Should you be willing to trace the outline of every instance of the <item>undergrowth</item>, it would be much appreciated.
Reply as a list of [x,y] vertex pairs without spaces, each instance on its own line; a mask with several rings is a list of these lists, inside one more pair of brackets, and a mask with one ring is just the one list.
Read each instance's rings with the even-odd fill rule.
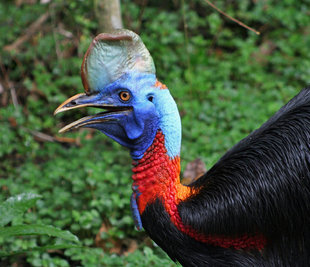
[[[131,160],[127,151],[98,132],[83,130],[62,136],[56,133],[62,126],[87,114],[86,110],[70,112],[55,118],[52,111],[69,96],[83,91],[79,74],[83,55],[93,37],[99,33],[94,13],[94,1],[67,1],[55,0],[43,5],[40,1],[0,1],[0,8],[0,82],[1,120],[0,135],[0,174],[1,202],[14,195],[29,193],[42,195],[35,206],[18,219],[17,223],[50,225],[71,232],[79,238],[81,247],[40,251],[30,251],[32,247],[48,245],[51,239],[47,236],[31,236],[0,238],[0,251],[29,251],[25,253],[2,258],[2,266],[96,266],[174,266],[171,260],[144,233],[135,231],[129,205],[131,190],[130,166]],[[121,4],[125,27],[139,33],[154,58],[159,79],[168,86],[179,107],[183,125],[182,166],[199,156],[210,167],[233,145],[262,124],[285,103],[310,82],[310,19],[307,1],[246,1],[212,1],[221,9],[260,31],[260,37],[248,31],[217,13],[201,0],[187,1],[184,7],[181,1],[136,1],[123,0]],[[32,23],[47,12],[47,17],[34,34],[14,49],[8,46],[26,34]],[[189,35],[183,36],[185,25]],[[185,21],[182,15],[182,7],[185,11]]]

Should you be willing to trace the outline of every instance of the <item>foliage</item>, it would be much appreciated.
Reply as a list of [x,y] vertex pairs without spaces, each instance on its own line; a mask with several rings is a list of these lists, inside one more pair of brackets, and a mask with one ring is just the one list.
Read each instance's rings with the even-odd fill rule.
[[[12,197],[11,197],[1,204],[0,205],[0,212],[1,216],[0,223],[0,239],[3,240],[13,237],[27,236],[29,235],[34,236],[38,236],[43,235],[55,237],[69,241],[77,243],[79,239],[68,231],[64,231],[49,225],[27,224],[22,224],[18,223],[15,225],[7,226],[11,221],[13,225],[15,220],[16,222],[22,216],[24,212],[31,208],[40,197],[41,196],[29,193],[27,194],[22,194]],[[6,257],[14,255],[31,251],[44,251],[48,249],[54,249],[73,248],[78,246],[67,243],[60,243],[56,244],[51,244],[44,247],[40,247],[36,246],[32,247],[28,247],[27,250],[13,251],[0,251],[0,257]]]
[[[95,18],[94,1],[48,1],[0,1],[0,86],[0,133],[1,137],[0,154],[0,202],[16,194],[27,193],[41,194],[43,198],[37,200],[36,208],[26,213],[14,223],[53,225],[58,228],[65,229],[79,237],[84,248],[52,249],[11,256],[5,260],[7,266],[17,263],[39,266],[153,266],[175,266],[164,254],[143,232],[137,232],[134,228],[129,206],[129,198],[131,193],[130,158],[127,151],[101,134],[87,130],[67,134],[66,139],[56,133],[61,126],[85,115],[88,111],[69,112],[56,118],[52,116],[54,110],[65,98],[83,90],[79,74],[82,57],[92,39],[97,33],[98,23]],[[122,0],[122,8],[125,27],[137,31],[142,37],[154,58],[159,78],[169,87],[178,104],[183,123],[182,165],[200,156],[211,167],[225,151],[260,125],[286,102],[310,82],[310,55],[308,51],[310,43],[310,19],[306,1],[246,1],[212,1],[222,10],[260,31],[261,35],[257,36],[217,13],[202,0],[182,1],[138,1]],[[29,236],[21,238],[10,237],[0,240],[1,249],[7,251],[28,250],[38,245],[45,247],[49,245],[50,238],[46,236],[35,237]],[[48,17],[31,36],[27,36],[33,22],[46,13]],[[6,46],[17,40],[22,41],[16,50]],[[184,27],[187,27],[188,36],[184,37]]]

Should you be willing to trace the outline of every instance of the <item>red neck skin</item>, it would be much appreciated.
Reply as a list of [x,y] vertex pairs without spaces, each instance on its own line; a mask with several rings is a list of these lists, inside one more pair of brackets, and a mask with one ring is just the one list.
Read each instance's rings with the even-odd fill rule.
[[165,209],[169,215],[172,222],[179,230],[200,242],[225,248],[246,249],[255,249],[262,250],[266,243],[265,238],[261,235],[244,235],[237,238],[226,237],[211,235],[207,236],[194,230],[190,225],[184,225],[178,211],[177,205],[181,202],[192,196],[199,193],[199,189],[193,189],[180,183],[180,157],[178,156],[172,159],[167,155],[167,150],[165,146],[165,139],[162,132],[158,131],[153,143],[144,154],[142,159],[133,162],[133,188],[137,188],[138,197],[137,202],[140,215],[144,212],[146,206],[157,199],[161,199]]

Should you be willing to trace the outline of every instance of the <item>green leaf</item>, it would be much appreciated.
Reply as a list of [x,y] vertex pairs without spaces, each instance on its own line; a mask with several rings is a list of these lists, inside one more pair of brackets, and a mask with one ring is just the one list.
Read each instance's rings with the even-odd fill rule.
[[13,236],[35,235],[45,235],[49,236],[58,237],[66,240],[75,242],[79,242],[78,238],[74,235],[68,231],[65,231],[55,227],[46,225],[36,225],[32,224],[34,225],[19,225],[7,227],[0,227],[0,237],[5,238]]
[[11,197],[4,202],[0,205],[0,226],[4,226],[10,222],[15,218],[22,215],[27,210],[35,205],[35,203],[41,196],[35,194],[29,193],[24,193],[13,197]]
[[83,247],[79,245],[69,244],[58,244],[56,245],[50,245],[41,247],[29,248],[26,250],[22,250],[10,252],[6,251],[0,251],[0,257],[7,257],[22,254],[36,251],[43,252],[49,250],[65,249],[74,248],[81,248]]

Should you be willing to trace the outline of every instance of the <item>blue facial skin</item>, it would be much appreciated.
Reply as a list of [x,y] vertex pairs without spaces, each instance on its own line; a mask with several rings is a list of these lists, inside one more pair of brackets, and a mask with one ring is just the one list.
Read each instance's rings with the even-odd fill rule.
[[[137,160],[142,158],[144,153],[152,143],[159,128],[165,136],[165,143],[168,154],[171,158],[179,154],[181,141],[181,126],[180,119],[176,105],[167,88],[163,90],[154,86],[156,82],[156,76],[152,74],[138,73],[131,72],[125,74],[118,80],[110,84],[96,94],[90,97],[85,103],[93,103],[107,105],[112,105],[118,107],[130,107],[133,109],[119,112],[115,112],[99,115],[89,121],[94,121],[94,124],[85,125],[85,127],[98,129],[105,134],[122,145],[128,148],[133,159]],[[121,91],[127,91],[131,96],[128,101],[121,101],[119,94]],[[97,118],[106,119],[106,121],[98,123]]]
[[[180,155],[181,135],[181,122],[177,107],[168,89],[161,89],[155,86],[156,80],[156,76],[151,74],[131,73],[127,73],[119,79],[93,95],[85,97],[79,104],[111,105],[115,107],[130,107],[133,109],[119,112],[112,112],[105,114],[98,114],[90,119],[84,127],[94,128],[99,130],[122,145],[130,149],[130,153],[133,159],[137,160],[142,158],[145,152],[152,143],[158,130],[162,131],[165,137],[165,144],[169,157],[173,158]],[[140,193],[138,187],[133,187],[133,193],[131,197],[131,207],[134,220],[137,230],[141,230],[143,228],[137,203]],[[131,96],[128,101],[121,101],[119,94],[123,91],[127,91]],[[97,124],[98,119],[104,119]]]

